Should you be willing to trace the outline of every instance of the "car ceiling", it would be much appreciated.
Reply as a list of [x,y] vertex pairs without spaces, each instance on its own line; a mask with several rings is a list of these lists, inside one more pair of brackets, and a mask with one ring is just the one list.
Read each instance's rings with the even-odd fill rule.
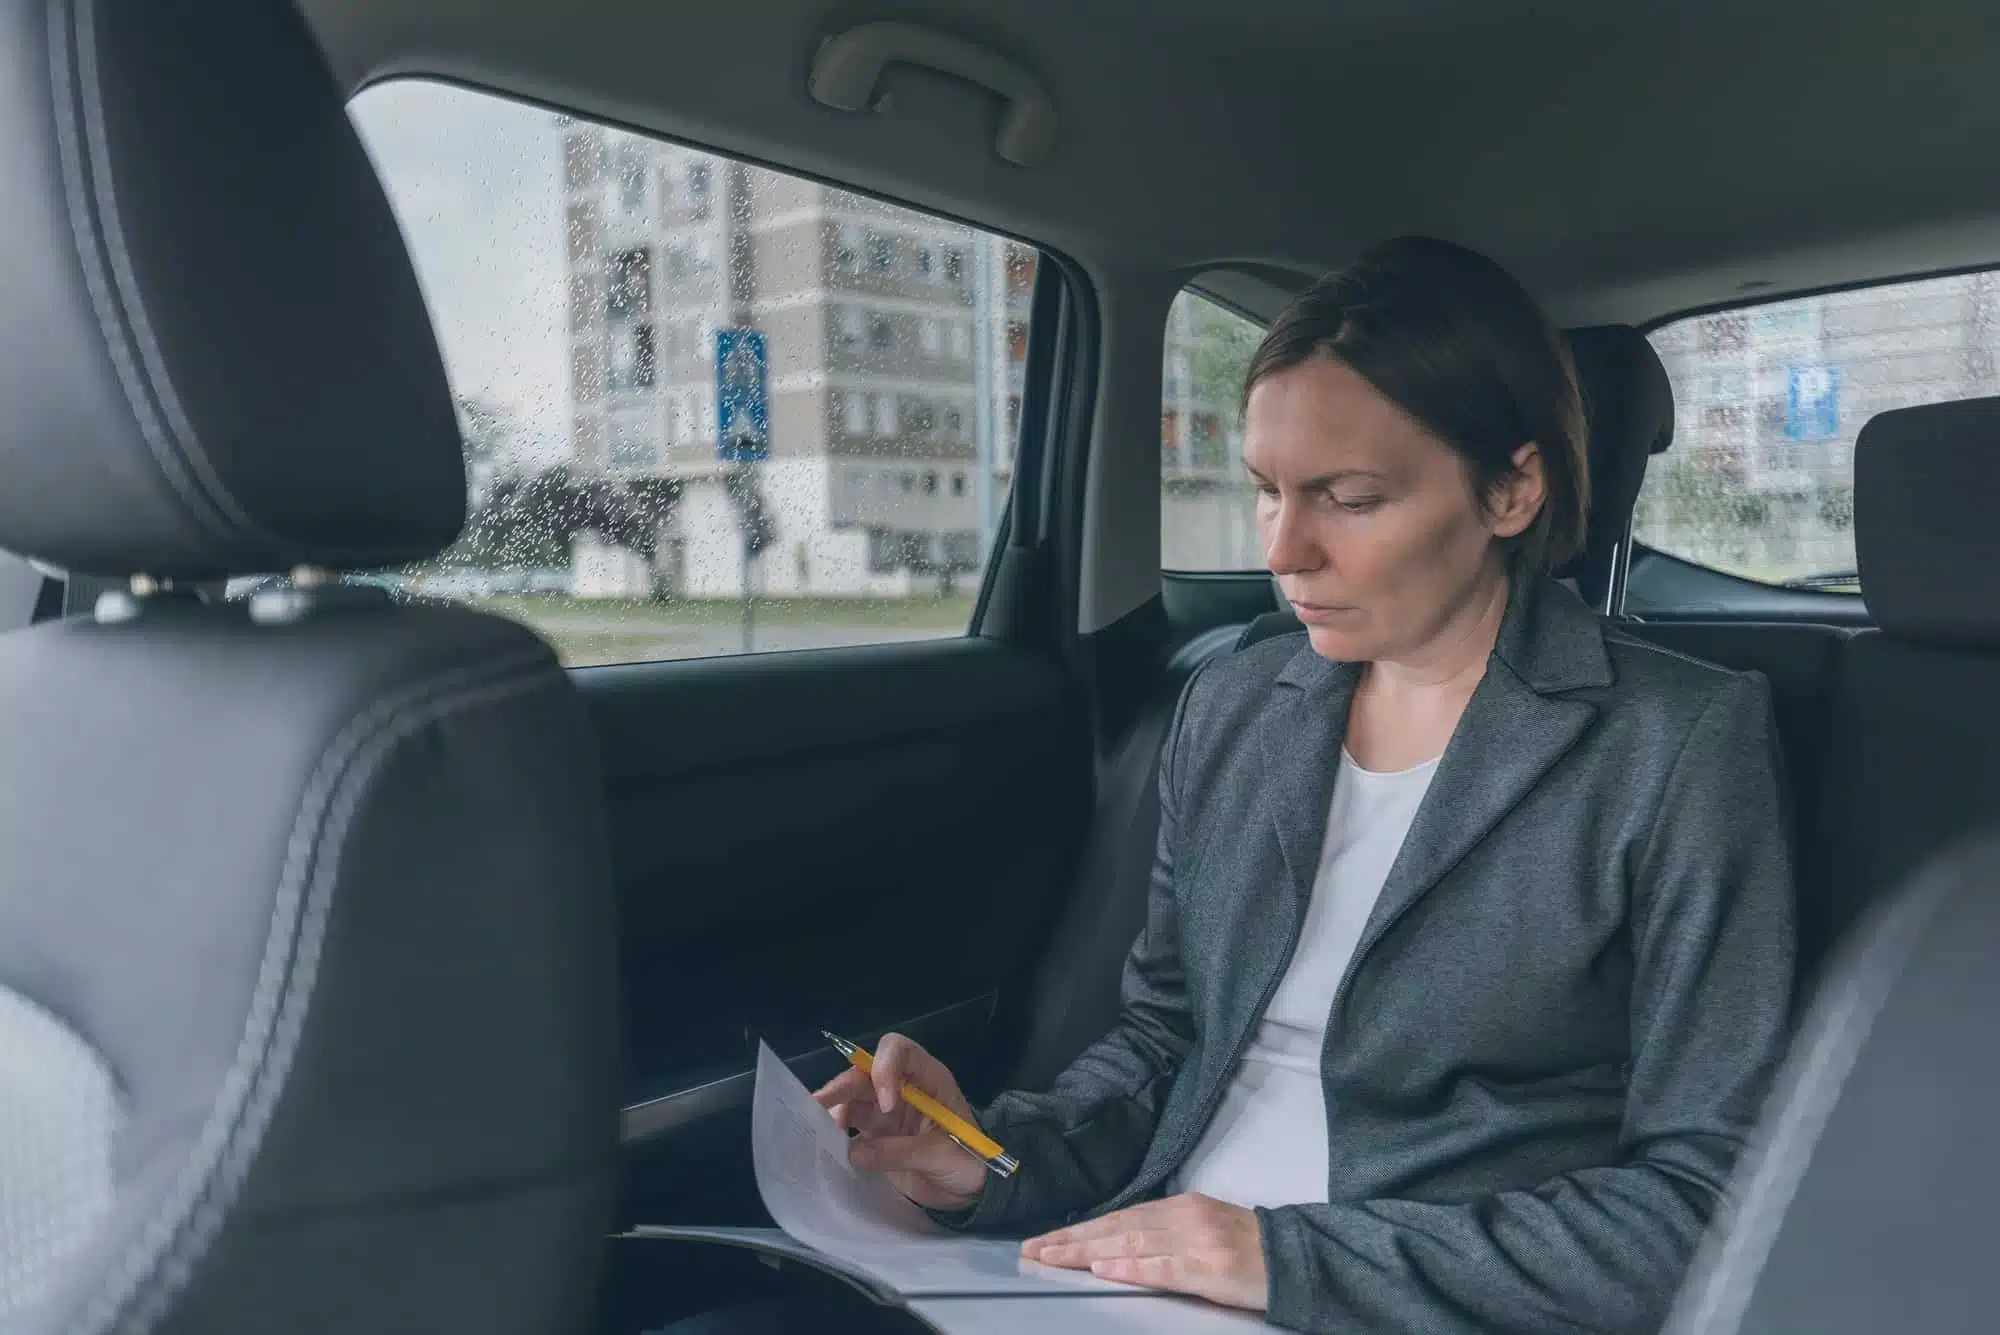
[[[404,73],[456,78],[819,176],[996,227],[1065,252],[1099,275],[1130,266],[1200,272],[1221,264],[1266,268],[1279,287],[1342,261],[1371,239],[1411,229],[1448,236],[1488,251],[1519,273],[1563,321],[1646,320],[1691,307],[1871,278],[2000,262],[2000,4],[1755,0],[1009,0],[1005,3],[846,4],[791,0],[696,4],[656,0],[304,0],[335,67],[352,88]],[[926,23],[1014,55],[1042,75],[1060,117],[1054,154],[1032,170],[1005,165],[990,151],[997,104],[969,87],[900,67],[890,73],[891,106],[881,113],[836,113],[808,98],[805,77],[818,42],[856,23],[888,18]],[[1274,288],[1236,284],[1239,305],[1265,306]]]

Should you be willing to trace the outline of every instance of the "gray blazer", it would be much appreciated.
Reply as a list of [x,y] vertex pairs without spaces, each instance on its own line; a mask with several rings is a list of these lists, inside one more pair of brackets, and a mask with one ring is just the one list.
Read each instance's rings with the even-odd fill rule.
[[[1327,1332],[1655,1332],[1729,1176],[1786,1037],[1794,955],[1791,857],[1774,727],[1765,681],[1679,656],[1610,630],[1561,584],[1519,580],[1485,675],[1459,722],[1337,993],[1321,1058],[1330,1137],[1328,1203],[1260,1209],[1274,1324]],[[1044,1093],[1007,1092],[982,1113],[982,1123],[1024,1163],[955,1224],[981,1232],[1033,1232],[1157,1196],[1196,1143],[1293,951],[1315,873],[1358,665],[1323,660],[1295,633],[1211,662],[1189,683],[1161,758],[1161,822],[1146,923],[1126,962],[1119,1020]]]

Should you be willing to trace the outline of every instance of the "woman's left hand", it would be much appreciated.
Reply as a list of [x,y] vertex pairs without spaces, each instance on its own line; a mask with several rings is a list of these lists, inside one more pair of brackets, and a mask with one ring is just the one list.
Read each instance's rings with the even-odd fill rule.
[[1138,1205],[1024,1241],[1021,1252],[1026,1258],[1061,1268],[1087,1269],[1104,1278],[1199,1296],[1217,1303],[1263,1312],[1268,1306],[1268,1285],[1258,1216],[1251,1210],[1193,1192]]

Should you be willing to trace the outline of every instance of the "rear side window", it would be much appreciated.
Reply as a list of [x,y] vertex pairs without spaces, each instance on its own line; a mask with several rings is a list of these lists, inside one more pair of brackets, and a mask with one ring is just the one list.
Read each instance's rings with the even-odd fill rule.
[[1885,410],[2000,393],[2000,274],[1980,273],[1878,286],[1697,316],[1669,323],[1650,335],[1673,383],[1676,423],[1672,448],[1651,462],[1635,514],[1635,537],[1652,548],[1737,576],[1772,584],[1858,592],[1853,528],[1855,439],[1868,418]]
[[1213,572],[1261,570],[1265,565],[1255,532],[1253,492],[1242,464],[1240,399],[1245,371],[1264,330],[1258,325],[1192,292],[1183,291],[1171,306],[1165,336],[1161,415],[1161,548],[1163,568],[1170,571]]
[[401,80],[365,90],[350,108],[403,225],[440,339],[466,442],[471,506],[465,535],[440,561],[378,577],[419,593],[463,599],[531,624],[574,666],[953,636],[964,633],[1012,474],[1036,251],[1000,237],[812,181],[451,85]]

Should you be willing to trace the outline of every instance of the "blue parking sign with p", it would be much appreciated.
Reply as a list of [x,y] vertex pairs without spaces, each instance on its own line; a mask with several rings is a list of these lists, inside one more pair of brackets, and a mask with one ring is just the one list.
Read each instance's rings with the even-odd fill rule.
[[1789,367],[1785,425],[1785,435],[1791,440],[1821,440],[1831,438],[1839,434],[1838,390],[1839,380],[1837,369],[1829,364],[1814,363]]
[[765,335],[750,328],[725,328],[716,332],[715,357],[718,439],[718,458],[727,463],[760,462],[769,457],[768,361]]

